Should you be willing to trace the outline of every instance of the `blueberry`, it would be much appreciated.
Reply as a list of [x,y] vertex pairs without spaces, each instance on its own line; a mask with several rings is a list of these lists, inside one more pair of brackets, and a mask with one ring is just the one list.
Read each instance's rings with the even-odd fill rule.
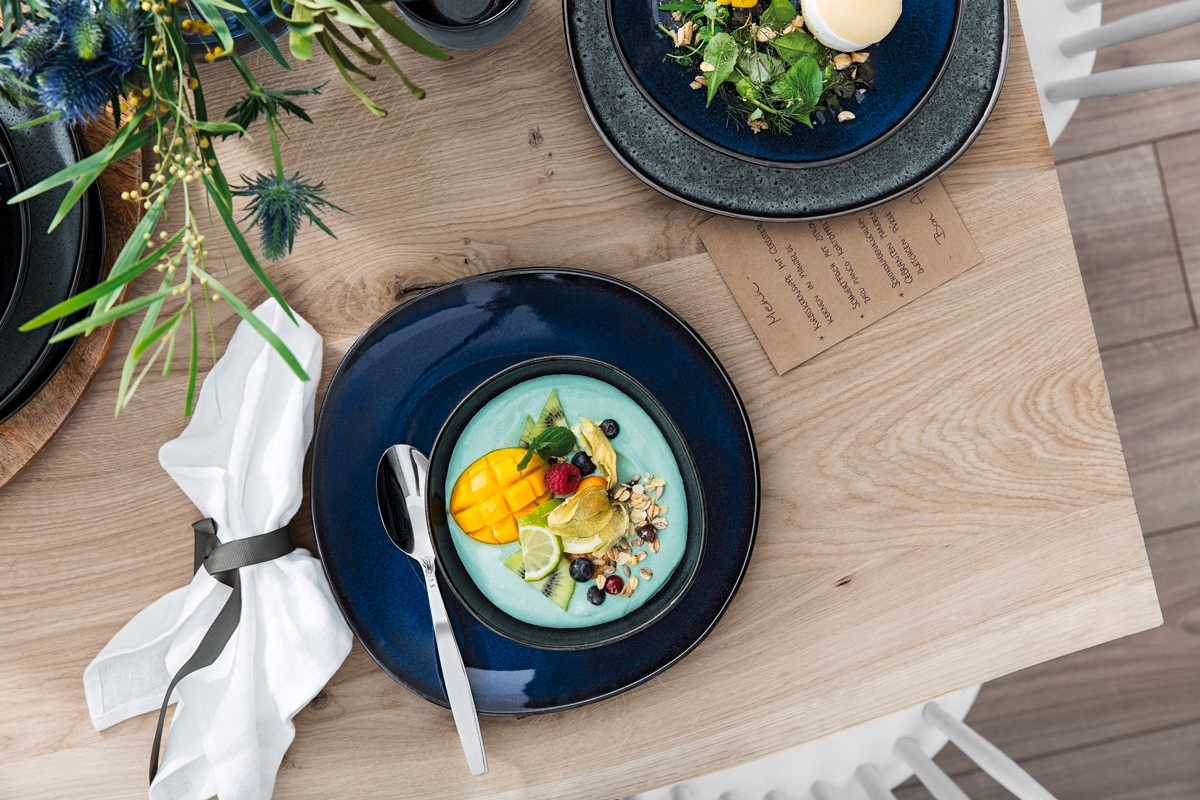
[[579,450],[571,460],[572,465],[579,469],[582,476],[588,476],[594,473],[596,470],[595,464],[585,452]]
[[620,433],[620,428],[617,422],[612,419],[605,419],[598,425],[606,437],[611,440],[615,438]]
[[599,606],[605,601],[605,594],[598,586],[592,585],[587,592],[587,598],[590,603]]
[[578,582],[586,582],[593,579],[595,572],[595,568],[592,562],[586,558],[579,558],[571,562],[569,569],[569,573],[572,579]]

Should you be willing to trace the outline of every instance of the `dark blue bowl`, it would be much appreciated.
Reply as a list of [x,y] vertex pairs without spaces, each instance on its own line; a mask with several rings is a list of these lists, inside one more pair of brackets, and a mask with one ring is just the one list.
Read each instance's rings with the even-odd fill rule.
[[693,71],[665,58],[671,50],[670,40],[657,27],[661,23],[672,27],[670,14],[657,10],[661,0],[605,0],[609,31],[618,57],[634,85],[661,115],[685,133],[713,149],[752,163],[785,168],[808,168],[845,161],[886,141],[919,111],[943,75],[956,42],[962,15],[962,0],[926,0],[920,3],[909,1],[890,36],[867,49],[878,72],[874,90],[867,90],[860,106],[851,106],[857,119],[841,124],[827,116],[824,122],[816,121],[813,130],[798,125],[790,136],[767,130],[757,134],[732,120],[720,97],[706,107],[706,92],[690,89]]
[[[501,372],[484,382],[460,403],[443,426],[429,456],[428,519],[440,568],[449,579],[448,585],[465,607],[480,621],[499,634],[526,646],[554,650],[575,650],[611,644],[647,629],[674,608],[693,584],[703,560],[707,529],[704,497],[696,464],[681,431],[669,414],[641,383],[620,369],[598,360],[567,355],[548,355],[522,362]],[[637,404],[657,425],[673,455],[683,481],[688,510],[685,554],[665,583],[644,605],[618,619],[585,628],[549,628],[527,623],[504,612],[479,589],[460,558],[446,514],[447,502],[444,491],[454,448],[467,424],[493,399],[514,386],[542,375],[578,374],[613,385]]]

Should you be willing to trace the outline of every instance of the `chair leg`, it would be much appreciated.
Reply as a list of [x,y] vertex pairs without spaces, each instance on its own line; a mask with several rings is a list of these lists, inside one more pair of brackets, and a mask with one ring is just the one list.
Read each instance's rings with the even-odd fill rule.
[[898,800],[895,796],[883,782],[876,767],[872,764],[862,764],[856,769],[855,776],[864,789],[870,800]]
[[1046,98],[1052,102],[1058,102],[1096,97],[1128,94],[1196,83],[1200,83],[1200,59],[1183,61],[1148,64],[1104,71],[1079,78],[1049,83],[1045,88]]
[[900,738],[895,745],[896,752],[915,774],[935,800],[970,800],[963,790],[923,752],[912,738],[906,736]]
[[1177,0],[1177,2],[1132,14],[1089,31],[1064,39],[1061,45],[1062,54],[1070,58],[1084,53],[1133,41],[1200,22],[1200,0]]
[[964,723],[951,716],[935,703],[928,703],[923,710],[923,717],[949,738],[958,748],[981,768],[1020,800],[1055,800],[1054,796],[1000,749]]

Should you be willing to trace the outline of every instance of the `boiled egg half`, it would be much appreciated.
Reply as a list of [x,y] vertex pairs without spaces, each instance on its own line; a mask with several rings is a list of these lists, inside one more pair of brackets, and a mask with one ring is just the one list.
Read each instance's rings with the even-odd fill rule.
[[891,32],[902,12],[902,0],[802,0],[801,6],[805,24],[811,34],[824,45],[836,50],[846,52],[858,51],[882,40]]

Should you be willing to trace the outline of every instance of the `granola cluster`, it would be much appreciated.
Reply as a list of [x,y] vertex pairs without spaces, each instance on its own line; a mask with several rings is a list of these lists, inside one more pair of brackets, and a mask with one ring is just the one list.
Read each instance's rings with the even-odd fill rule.
[[654,577],[651,568],[636,566],[661,548],[659,536],[669,525],[665,515],[670,507],[658,503],[664,493],[666,481],[660,477],[636,475],[613,490],[613,500],[628,504],[630,511],[629,531],[603,554],[567,555],[572,560],[587,558],[595,565],[595,585],[603,590],[608,577],[619,572],[625,576],[624,585],[618,594],[625,597],[633,596],[640,581],[648,581]]

